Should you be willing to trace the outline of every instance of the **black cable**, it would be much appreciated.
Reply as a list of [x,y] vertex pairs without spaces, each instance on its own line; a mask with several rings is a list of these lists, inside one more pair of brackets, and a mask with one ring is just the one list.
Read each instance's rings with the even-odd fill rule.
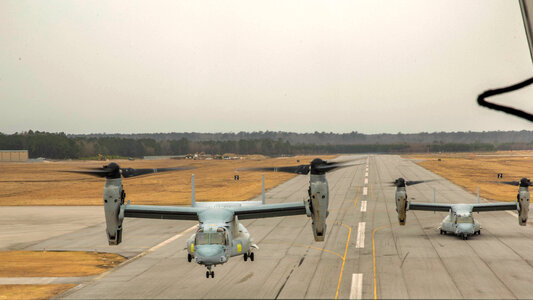
[[507,87],[497,89],[493,90],[488,90],[479,95],[477,99],[478,104],[485,107],[496,110],[504,112],[533,122],[533,115],[523,111],[514,108],[493,103],[486,101],[485,98],[514,91],[520,89],[529,85],[533,83],[533,78],[529,78],[529,79],[514,85]]

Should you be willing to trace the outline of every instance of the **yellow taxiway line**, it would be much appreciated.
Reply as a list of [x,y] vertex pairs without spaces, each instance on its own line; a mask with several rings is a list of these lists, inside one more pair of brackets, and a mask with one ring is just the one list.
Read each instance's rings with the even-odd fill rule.
[[360,192],[360,187],[358,187],[355,199],[354,205],[353,207],[355,208],[357,204],[358,200],[359,190]]
[[315,247],[310,245],[298,244],[294,244],[294,246],[301,247],[306,247],[308,248],[317,250],[329,253],[338,256],[341,260],[344,257],[337,253],[323,248]]
[[373,257],[373,270],[374,290],[374,299],[377,300],[377,288],[376,269],[376,264],[375,245],[375,241],[374,237],[376,232],[377,231],[384,228],[391,226],[391,224],[387,225],[385,225],[377,228],[373,230],[372,237]]
[[344,256],[342,258],[343,262],[342,264],[338,282],[338,284],[335,299],[339,298],[338,297],[340,286],[342,279],[343,271],[348,248],[350,238],[351,234],[351,227],[343,223],[339,223],[347,228],[348,228],[349,232],[347,239]]

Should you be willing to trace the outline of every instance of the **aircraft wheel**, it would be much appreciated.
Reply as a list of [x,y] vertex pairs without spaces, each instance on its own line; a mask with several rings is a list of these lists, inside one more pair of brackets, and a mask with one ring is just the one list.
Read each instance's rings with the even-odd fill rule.
[[444,233],[444,232],[441,228],[440,233],[442,236]]
[[211,271],[210,274],[213,279],[215,275],[214,271]]
[[254,253],[253,251],[250,255],[250,260],[253,261],[254,261]]
[[463,240],[467,240],[468,237],[465,233],[462,238]]
[[479,236],[481,234],[480,230],[478,230],[477,233]]
[[210,274],[210,272],[208,271],[206,271],[206,278],[209,278]]
[[188,260],[188,262],[191,262],[192,261],[192,257],[189,253],[187,258]]
[[243,258],[244,256],[244,261],[247,261],[248,257],[248,254],[246,253],[244,253]]

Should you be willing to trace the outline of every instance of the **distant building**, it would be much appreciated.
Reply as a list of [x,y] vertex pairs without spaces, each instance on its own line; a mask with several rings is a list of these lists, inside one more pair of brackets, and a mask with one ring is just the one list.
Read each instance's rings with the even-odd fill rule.
[[5,162],[23,161],[27,161],[28,159],[28,150],[0,150],[0,161]]

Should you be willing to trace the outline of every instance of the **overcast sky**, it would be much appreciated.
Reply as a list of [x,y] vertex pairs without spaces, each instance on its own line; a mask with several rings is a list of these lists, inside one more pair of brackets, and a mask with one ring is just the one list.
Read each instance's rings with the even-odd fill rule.
[[[517,0],[441,1],[221,1],[12,1],[0,0],[0,132],[11,133],[32,130],[75,133],[214,132],[262,131],[335,132],[389,133],[430,131],[533,130],[533,123],[480,107],[475,102],[477,95],[484,90],[513,84],[532,76],[533,69]],[[497,98],[498,102],[510,104],[533,112],[533,87]]]

